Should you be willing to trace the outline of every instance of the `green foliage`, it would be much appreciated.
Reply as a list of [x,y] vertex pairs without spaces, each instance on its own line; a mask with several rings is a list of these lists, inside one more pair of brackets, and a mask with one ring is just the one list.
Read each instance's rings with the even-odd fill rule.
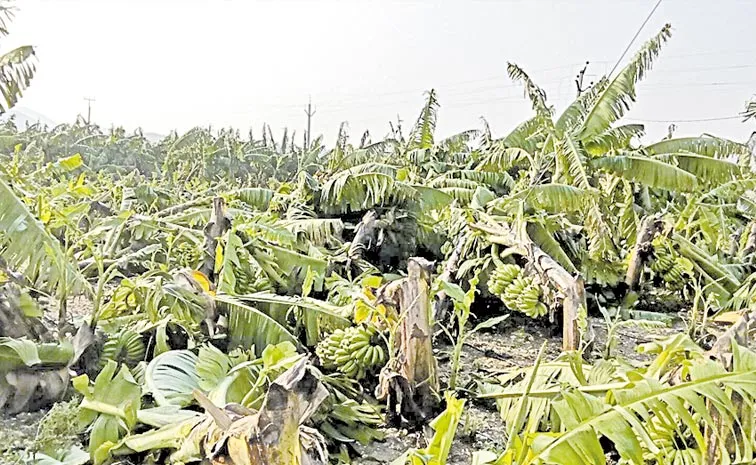
[[0,237],[0,252],[9,266],[22,270],[27,277],[41,288],[68,295],[73,295],[79,292],[92,292],[88,283],[76,267],[72,265],[67,252],[57,239],[53,236],[31,212],[10,186],[0,179],[0,230],[4,231]]
[[96,465],[104,463],[110,455],[112,449],[117,445],[121,438],[130,432],[137,423],[137,411],[141,405],[141,389],[132,376],[128,368],[123,366],[117,371],[117,363],[109,361],[91,385],[87,375],[80,375],[72,380],[73,386],[83,397],[80,407],[79,421],[81,425],[89,427],[89,452],[92,462]]
[[[334,148],[325,148],[320,137],[304,146],[288,131],[275,135],[267,124],[257,138],[229,129],[196,128],[152,143],[139,131],[107,130],[82,122],[48,129],[35,125],[19,130],[11,121],[0,128],[0,298],[8,280],[24,282],[16,306],[27,318],[46,315],[35,300],[38,291],[56,295],[63,305],[69,295],[84,293],[94,297],[92,324],[105,333],[100,373],[92,384],[86,376],[74,378],[74,386],[84,397],[77,413],[88,430],[90,459],[103,464],[116,455],[142,454],[137,460],[166,460],[165,448],[177,450],[172,460],[183,462],[199,454],[199,441],[216,421],[194,411],[199,392],[233,418],[260,407],[272,380],[313,350],[327,373],[318,375],[331,394],[312,424],[337,443],[366,442],[380,436],[381,411],[368,394],[388,355],[380,331],[399,320],[379,299],[412,255],[438,259],[443,278],[432,289],[451,298],[456,336],[443,326],[452,343],[448,389],[474,395],[458,383],[463,347],[472,334],[495,326],[507,318],[506,308],[539,318],[564,299],[528,266],[519,268],[533,243],[573,277],[580,273],[596,301],[615,300],[636,241],[639,218],[659,214],[666,218],[662,236],[647,253],[639,294],[665,295],[691,310],[691,335],[703,336],[710,310],[745,309],[756,300],[748,238],[756,213],[756,189],[746,145],[711,136],[671,138],[641,146],[644,126],[621,121],[671,31],[666,25],[618,73],[600,78],[556,117],[545,92],[518,65],[508,64],[509,77],[523,86],[535,115],[495,139],[488,124],[441,139],[436,132],[440,106],[436,92],[428,92],[415,122],[406,134],[398,120],[384,140],[350,140],[347,124],[341,126]],[[625,463],[699,463],[705,458],[712,408],[723,420],[730,449],[720,453],[731,460],[752,461],[752,446],[753,354],[737,347],[731,371],[703,357],[701,348],[684,336],[642,347],[654,360],[629,368],[613,351],[619,327],[659,327],[658,321],[622,320],[628,302],[609,301],[606,359],[589,365],[573,352],[549,363],[541,353],[533,366],[512,370],[480,388],[484,396],[496,398],[507,432],[507,450],[496,463],[603,463],[607,437]],[[0,373],[68,367],[77,355],[68,343],[50,344],[24,339],[0,338]],[[432,423],[435,433],[428,447],[408,454],[403,462],[444,464],[464,403],[447,394],[447,410]],[[0,59],[0,89],[11,106],[33,74],[28,47]],[[44,445],[41,463],[79,463],[81,454],[67,444]],[[473,226],[493,223],[512,233],[503,252]],[[228,227],[216,239],[208,226],[216,197],[224,200]],[[371,209],[376,222],[368,237],[353,241],[355,223]],[[479,276],[502,302],[475,302]],[[495,316],[470,329],[473,305],[485,305]],[[193,271],[204,262],[215,264],[206,276]],[[473,459],[479,464],[493,461],[482,452]],[[392,373],[390,362],[379,381]],[[7,33],[0,13],[0,35]]]
[[187,350],[173,350],[160,354],[149,362],[145,374],[145,389],[154,399],[158,406],[166,406],[171,405],[183,407],[193,402],[192,391],[199,386],[200,379],[197,370],[198,358],[194,353]]
[[595,167],[607,170],[626,179],[644,184],[650,187],[682,192],[695,190],[698,186],[698,180],[694,175],[682,169],[658,160],[636,156],[614,156],[597,159],[592,162]]
[[[719,442],[720,454],[725,457],[735,456],[735,461],[751,460],[753,453],[750,443],[753,433],[750,424],[743,424],[744,430],[733,426],[734,415],[738,415],[735,397],[743,398],[748,404],[756,393],[751,386],[756,366],[756,354],[734,345],[732,370],[728,372],[720,363],[703,358],[703,351],[683,334],[641,349],[657,356],[645,367],[621,373],[614,368],[608,371],[601,365],[587,366],[573,358],[569,364],[563,364],[558,375],[539,370],[554,370],[548,365],[530,369],[529,382],[524,392],[522,381],[504,389],[489,389],[488,395],[499,399],[503,417],[510,418],[514,408],[522,413],[521,404],[513,404],[507,399],[526,398],[529,402],[525,408],[528,425],[516,436],[511,436],[506,452],[497,460],[496,464],[575,463],[605,463],[604,448],[598,443],[601,437],[608,438],[621,458],[629,463],[642,464],[649,460],[670,464],[677,454],[705,458],[709,444],[704,433],[710,428],[717,428],[712,411],[726,419],[717,434],[725,435],[734,447],[728,451],[723,442]],[[681,369],[682,380],[671,382],[669,373]],[[510,375],[501,382],[510,383],[519,377]],[[541,432],[545,424],[550,432]]]
[[658,34],[647,42],[643,46],[623,69],[612,79],[592,106],[585,118],[579,134],[583,138],[591,138],[597,136],[609,128],[616,121],[622,117],[636,96],[635,86],[651,68],[653,61],[659,53],[662,46],[671,36],[671,25],[666,25]]

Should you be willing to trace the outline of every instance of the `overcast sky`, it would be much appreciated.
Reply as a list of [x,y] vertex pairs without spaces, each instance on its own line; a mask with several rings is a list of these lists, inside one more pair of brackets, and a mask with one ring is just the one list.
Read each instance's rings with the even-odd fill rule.
[[[95,97],[91,115],[97,123],[166,134],[172,129],[185,130],[196,125],[231,126],[258,133],[263,122],[269,123],[277,134],[285,125],[301,134],[305,123],[304,107],[310,95],[317,111],[313,119],[313,133],[324,133],[331,142],[341,121],[348,121],[355,139],[367,128],[376,138],[384,135],[398,114],[409,126],[422,107],[424,90],[436,88],[441,102],[438,130],[441,136],[480,126],[480,117],[486,117],[496,135],[503,135],[532,114],[519,86],[513,85],[506,75],[507,60],[519,64],[546,90],[550,102],[560,110],[575,97],[574,75],[588,59],[590,80],[609,71],[657,0],[614,0],[364,1],[80,0],[17,0],[19,11],[3,48],[27,43],[37,46],[38,74],[19,105],[41,113],[58,122],[70,122],[86,109],[85,96]],[[663,137],[671,121],[677,121],[677,135],[696,135],[706,132],[744,141],[756,126],[734,118],[756,91],[756,0],[664,0],[624,61],[648,38],[657,33],[667,21],[673,24],[673,37],[662,52],[651,75],[639,87],[639,100],[626,118],[647,121],[648,139]],[[695,123],[682,120],[729,118]]]

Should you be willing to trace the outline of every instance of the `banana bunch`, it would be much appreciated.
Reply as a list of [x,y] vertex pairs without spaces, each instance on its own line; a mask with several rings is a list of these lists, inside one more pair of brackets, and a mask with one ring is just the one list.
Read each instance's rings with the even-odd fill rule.
[[547,307],[539,300],[541,292],[533,277],[526,276],[520,276],[513,281],[505,290],[501,297],[506,306],[513,310],[519,311],[533,318],[536,318],[545,315],[548,311]]
[[128,365],[133,365],[144,359],[146,348],[142,336],[138,333],[129,329],[127,329],[110,338],[104,343],[101,355],[101,362],[104,366],[107,360],[111,360]]
[[373,438],[378,439],[380,433],[375,429],[385,423],[381,410],[381,406],[364,400],[358,401],[346,395],[333,386],[329,386],[331,393],[323,405],[312,419],[323,434],[336,443],[358,441]]
[[496,295],[502,295],[507,287],[517,278],[520,276],[522,270],[519,266],[511,264],[507,264],[498,267],[497,266],[491,274],[488,281],[488,288],[490,293]]
[[184,268],[195,269],[200,262],[202,256],[202,252],[200,248],[186,241],[175,245],[171,249],[171,255],[175,263],[179,267]]
[[248,251],[244,250],[237,250],[239,257],[240,267],[234,270],[234,275],[236,280],[235,291],[238,294],[247,294],[272,289],[271,283],[265,274],[258,269],[256,273],[250,262],[251,258]]
[[498,295],[508,308],[524,313],[532,318],[536,318],[544,315],[548,312],[548,308],[540,301],[541,291],[534,278],[528,276],[524,276],[521,268],[516,265],[506,264],[495,269],[491,275],[488,282],[489,291],[493,294]]
[[678,288],[684,285],[685,281],[684,273],[687,271],[683,263],[683,258],[670,252],[668,248],[662,245],[657,245],[654,249],[654,254],[656,257],[652,262],[650,266],[651,270],[658,276],[662,277],[664,281],[674,288]]
[[316,352],[322,364],[326,368],[336,369],[353,379],[363,379],[370,370],[384,365],[387,360],[386,353],[381,345],[371,344],[371,340],[376,334],[374,329],[363,326],[356,326],[343,329],[338,329],[320,342],[316,348]]

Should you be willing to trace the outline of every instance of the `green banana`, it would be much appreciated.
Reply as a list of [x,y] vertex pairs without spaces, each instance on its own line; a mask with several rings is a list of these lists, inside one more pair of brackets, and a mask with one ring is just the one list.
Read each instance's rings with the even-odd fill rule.
[[381,366],[385,363],[385,353],[382,347],[371,342],[376,334],[375,329],[365,326],[359,326],[342,329],[336,329],[319,343],[315,350],[324,368],[335,369],[355,379],[362,379],[370,372]]
[[511,310],[522,312],[533,318],[539,317],[548,313],[548,308],[541,300],[541,290],[534,278],[523,274],[523,270],[519,267],[515,265],[507,264],[496,268],[492,273],[488,282],[489,290],[492,294],[498,295],[504,304]]
[[108,360],[112,360],[124,363],[128,365],[133,365],[144,359],[146,348],[143,340],[141,334],[129,329],[126,329],[110,338],[104,343],[101,356],[101,360],[103,364]]
[[489,277],[488,286],[490,294],[501,295],[507,286],[513,282],[521,274],[521,268],[516,265],[508,264],[502,266],[496,267]]

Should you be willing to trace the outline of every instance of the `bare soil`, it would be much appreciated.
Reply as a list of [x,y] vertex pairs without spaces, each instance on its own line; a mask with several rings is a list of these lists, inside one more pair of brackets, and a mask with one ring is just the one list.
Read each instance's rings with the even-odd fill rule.
[[[468,386],[473,379],[498,375],[512,369],[532,365],[545,342],[545,360],[552,360],[561,353],[561,336],[553,334],[553,330],[526,317],[511,317],[496,328],[490,331],[473,334],[468,340],[469,345],[464,346],[461,359],[460,386]],[[448,461],[448,465],[467,465],[471,463],[472,453],[479,450],[501,451],[505,445],[505,431],[498,412],[492,402],[482,402],[475,399],[468,399],[465,408],[466,412],[461,421]],[[355,465],[370,465],[390,463],[410,447],[425,447],[424,433],[392,430],[387,430],[387,439],[382,442],[375,442],[365,447],[357,447],[362,457],[355,461]],[[684,330],[682,322],[677,322],[671,326],[650,331],[630,327],[618,331],[618,343],[612,355],[632,360],[643,360],[646,356],[637,353],[635,349],[637,345],[673,335]],[[606,327],[603,319],[590,317],[589,322],[595,335],[592,357],[600,357],[606,343]],[[437,352],[442,382],[449,378],[449,359],[444,353],[450,351],[451,347],[442,345]],[[426,431],[427,436],[433,431]]]

